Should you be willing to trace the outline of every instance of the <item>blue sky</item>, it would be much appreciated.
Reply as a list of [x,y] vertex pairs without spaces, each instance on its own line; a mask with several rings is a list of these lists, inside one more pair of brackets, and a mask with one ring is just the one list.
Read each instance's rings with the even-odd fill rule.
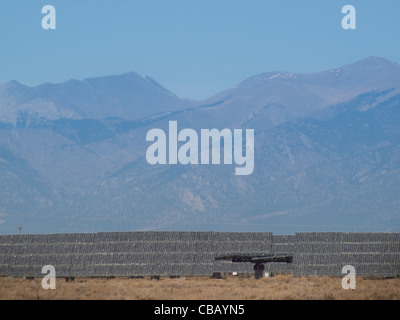
[[[334,0],[330,1],[312,0],[158,0],[129,1],[125,0],[45,0],[0,0],[0,40],[1,48],[0,71],[0,83],[15,79],[27,85],[35,85],[46,82],[61,82],[71,79],[77,79],[123,73],[131,71],[148,75],[179,96],[202,100],[233,86],[251,76],[266,71],[312,72],[325,70],[348,64],[372,55],[379,56],[400,63],[400,0],[375,1],[371,0]],[[357,30],[343,30],[341,26],[342,15],[341,8],[348,4],[355,6],[357,13]],[[41,8],[48,3],[56,8],[57,30],[42,30],[41,25],[42,16]]]

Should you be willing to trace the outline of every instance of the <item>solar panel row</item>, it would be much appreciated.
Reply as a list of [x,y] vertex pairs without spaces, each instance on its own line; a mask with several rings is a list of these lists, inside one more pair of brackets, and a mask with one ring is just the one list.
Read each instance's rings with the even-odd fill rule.
[[373,276],[396,276],[400,274],[400,233],[297,233],[293,235],[274,235],[268,232],[251,233],[227,232],[106,232],[102,233],[31,235],[22,235],[0,236],[0,275],[11,276],[29,276],[42,277],[41,270],[44,265],[53,265],[56,269],[57,276],[134,276],[157,275],[210,275],[214,272],[253,272],[253,263],[236,263],[213,260],[216,255],[235,253],[264,252],[288,252],[293,254],[293,263],[271,263],[266,267],[266,271],[285,273],[296,275],[325,275],[342,276],[342,266],[349,264],[354,266],[358,275]]

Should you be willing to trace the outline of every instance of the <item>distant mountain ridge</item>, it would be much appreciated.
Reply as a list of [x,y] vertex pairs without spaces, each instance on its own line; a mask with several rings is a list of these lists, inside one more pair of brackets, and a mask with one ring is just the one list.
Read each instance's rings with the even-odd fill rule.
[[189,106],[193,103],[186,99],[180,99],[149,77],[137,75],[134,71],[120,75],[86,79],[82,81],[72,80],[59,84],[48,83],[33,87],[27,87],[15,81],[8,82],[0,86],[0,120],[15,124],[19,116],[26,114],[37,119],[42,118],[54,120],[61,119],[71,119],[75,120],[86,119],[103,119],[113,117],[123,118],[128,120],[139,119],[159,112],[180,110]]
[[370,57],[354,64],[322,72],[310,74],[297,74],[285,72],[269,72],[260,74],[244,81],[233,88],[220,93],[208,100],[206,104],[212,105],[219,102],[214,108],[214,112],[231,113],[245,119],[244,113],[261,117],[267,121],[271,121],[271,126],[299,117],[303,117],[325,108],[354,98],[363,93],[374,90],[379,91],[395,88],[400,88],[400,65],[377,57]]
[[[45,84],[30,88],[12,80],[0,86],[0,233],[16,233],[16,225],[24,225],[24,232],[70,232],[136,230],[189,230],[294,232],[299,231],[400,231],[399,199],[400,187],[400,68],[398,64],[376,57],[370,57],[353,64],[314,74],[296,74],[288,72],[268,72],[257,75],[204,101],[181,99],[151,79],[132,72],[123,75],[67,81],[61,84]],[[231,165],[188,166],[179,165],[151,166],[146,161],[146,133],[153,128],[167,129],[170,120],[177,121],[179,128],[255,129],[255,169],[252,175],[244,177],[235,176]]]

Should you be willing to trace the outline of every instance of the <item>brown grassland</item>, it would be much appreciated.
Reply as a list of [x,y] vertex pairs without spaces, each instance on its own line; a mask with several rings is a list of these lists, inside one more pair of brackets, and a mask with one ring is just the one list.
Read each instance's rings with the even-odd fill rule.
[[0,277],[0,299],[5,300],[105,300],[212,300],[347,300],[400,300],[400,279],[372,279],[357,277],[355,290],[343,290],[342,285],[342,278],[309,276],[296,277],[288,275],[278,275],[274,277],[261,279],[234,277],[228,277],[224,279],[212,279],[208,277],[184,277],[176,278],[162,277],[158,280],[147,278],[116,278],[112,279],[94,278],[76,278],[67,282],[65,278],[57,278],[55,290],[44,290],[41,285],[42,278],[31,279]]

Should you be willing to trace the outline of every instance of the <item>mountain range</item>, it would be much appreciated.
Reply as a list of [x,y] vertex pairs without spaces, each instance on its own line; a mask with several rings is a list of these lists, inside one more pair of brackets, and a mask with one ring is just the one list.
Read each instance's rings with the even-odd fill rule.
[[[400,66],[383,58],[370,57],[361,61],[331,70],[310,74],[297,74],[280,71],[259,74],[204,101],[181,99],[150,78],[132,72],[121,75],[70,81],[59,84],[46,83],[35,87],[27,87],[14,80],[0,86],[0,233],[16,233],[20,224],[25,233],[36,233],[153,230],[269,231],[277,233],[290,233],[300,231],[400,231]],[[149,165],[145,155],[150,143],[146,141],[146,133],[154,127],[168,132],[168,122],[177,121],[179,129],[255,129],[255,171],[250,176],[234,176],[234,165]]]

